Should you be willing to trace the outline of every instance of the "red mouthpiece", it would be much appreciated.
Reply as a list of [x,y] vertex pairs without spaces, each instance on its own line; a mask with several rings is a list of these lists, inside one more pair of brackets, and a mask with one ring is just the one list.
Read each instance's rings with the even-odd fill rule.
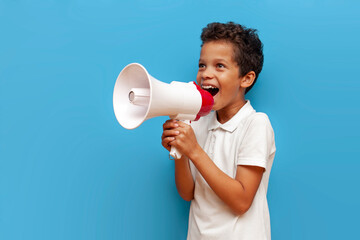
[[209,92],[204,90],[198,85],[194,82],[193,82],[201,95],[202,99],[202,103],[200,111],[199,111],[195,120],[195,121],[199,120],[200,117],[205,116],[211,112],[214,102],[214,100],[212,96]]

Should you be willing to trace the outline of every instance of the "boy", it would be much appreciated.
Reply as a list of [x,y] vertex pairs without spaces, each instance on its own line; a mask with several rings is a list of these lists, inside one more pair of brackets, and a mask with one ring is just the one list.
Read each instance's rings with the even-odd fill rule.
[[255,30],[246,28],[238,24],[230,22],[225,24],[219,23],[208,24],[201,34],[202,44],[197,81],[202,88],[209,91],[214,97],[213,112],[188,126],[181,121],[169,120],[163,124],[162,144],[168,151],[172,145],[177,148],[184,156],[180,159],[175,160],[175,181],[180,196],[191,203],[189,216],[188,239],[194,240],[207,239],[248,239],[255,240],[270,239],[270,220],[266,196],[269,176],[275,153],[274,133],[269,120],[266,114],[256,112],[245,98],[245,93],[251,89],[262,69],[263,61],[262,44]]

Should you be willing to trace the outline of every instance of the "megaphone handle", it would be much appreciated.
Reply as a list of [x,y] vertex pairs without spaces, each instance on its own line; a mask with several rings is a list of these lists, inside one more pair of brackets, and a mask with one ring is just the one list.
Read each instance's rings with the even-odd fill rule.
[[[175,147],[171,147],[170,156],[174,158],[175,159],[179,159],[183,156],[182,155]],[[190,120],[178,120],[181,121],[189,125],[190,125]]]

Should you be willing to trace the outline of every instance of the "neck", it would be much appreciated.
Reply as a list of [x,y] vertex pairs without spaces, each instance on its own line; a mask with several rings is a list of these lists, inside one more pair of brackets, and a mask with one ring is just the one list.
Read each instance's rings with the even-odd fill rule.
[[223,124],[230,120],[246,103],[246,101],[247,100],[243,99],[242,100],[231,106],[224,108],[220,110],[216,111],[217,115],[217,120],[222,124]]

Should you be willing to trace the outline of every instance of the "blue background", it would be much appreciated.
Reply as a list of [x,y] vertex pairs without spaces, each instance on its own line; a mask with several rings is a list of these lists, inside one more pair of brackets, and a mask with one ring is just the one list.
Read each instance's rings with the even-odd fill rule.
[[268,113],[276,133],[277,153],[271,175],[268,194],[273,239],[358,239],[360,193],[358,183],[360,133],[359,82],[360,3],[356,1],[322,1],[318,0],[290,1],[281,0],[245,1],[182,1],[158,0],[100,1],[82,0],[50,1],[0,0],[0,239],[186,239],[189,202],[184,201],[178,196],[174,182],[174,167],[160,141],[162,123],[167,117],[153,118],[134,130],[126,130],[117,123],[112,108],[112,94],[116,78],[122,68],[130,62],[138,62],[144,65],[153,76],[164,82],[179,81],[189,82],[195,79],[200,48],[200,31],[207,23],[215,21],[226,22],[231,20],[259,30],[259,34],[264,44],[265,64],[257,84],[247,96],[257,110]]

